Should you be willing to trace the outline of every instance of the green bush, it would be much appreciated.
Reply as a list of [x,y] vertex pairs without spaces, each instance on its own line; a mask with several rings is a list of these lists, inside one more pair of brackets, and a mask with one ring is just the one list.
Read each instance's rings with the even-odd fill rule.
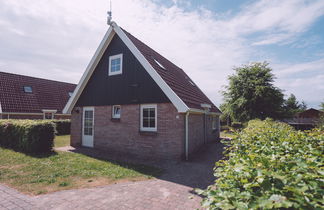
[[55,124],[56,131],[55,134],[58,135],[66,135],[70,134],[71,128],[71,121],[69,120],[55,120],[51,121]]
[[28,153],[46,153],[51,151],[53,146],[54,134],[55,128],[53,123],[49,121],[25,120],[0,120],[0,146]]
[[230,129],[230,127],[226,125],[222,125],[224,126],[221,126],[221,131],[229,131]]
[[295,131],[294,129],[286,124],[267,120],[264,121],[255,120],[248,122],[248,127],[241,131],[231,142],[227,141],[228,146],[225,152],[226,159],[217,162],[214,174],[217,178],[214,185],[209,186],[206,191],[200,192],[206,196],[203,201],[203,206],[212,209],[275,209],[279,208],[302,209],[323,209],[324,205],[323,201],[324,189],[323,179],[324,173],[323,168],[324,158],[323,154],[324,148],[324,131],[319,129],[308,132]]
[[232,122],[231,126],[235,129],[239,129],[243,127],[242,123],[240,122]]

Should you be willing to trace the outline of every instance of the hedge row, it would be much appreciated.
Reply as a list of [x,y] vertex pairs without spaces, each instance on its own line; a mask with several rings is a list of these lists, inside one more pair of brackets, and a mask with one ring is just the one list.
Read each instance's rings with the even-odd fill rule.
[[53,147],[53,142],[55,135],[55,126],[53,122],[40,120],[0,120],[0,146],[13,149],[24,152],[29,153],[46,153],[51,151]]
[[52,121],[55,125],[56,130],[55,134],[58,135],[66,135],[70,134],[71,125],[71,121],[69,120],[52,120]]
[[323,168],[324,158],[323,154],[324,148],[324,131],[319,129],[308,132],[295,131],[292,127],[285,124],[276,122],[269,120],[263,121],[255,120],[249,122],[248,127],[241,131],[232,141],[227,142],[228,146],[225,153],[227,158],[216,163],[215,174],[217,178],[214,185],[210,186],[202,194],[206,196],[203,202],[204,206],[211,209],[278,209],[286,208],[293,209],[324,209],[323,197],[324,193],[324,173]]

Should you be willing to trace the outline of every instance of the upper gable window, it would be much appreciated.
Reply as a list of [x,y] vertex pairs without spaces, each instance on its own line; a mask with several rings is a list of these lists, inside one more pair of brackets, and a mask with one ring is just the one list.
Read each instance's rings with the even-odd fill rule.
[[24,86],[23,89],[24,87],[24,92],[27,93],[32,93],[33,91],[31,86]]
[[117,54],[119,55],[114,55],[109,57],[109,76],[113,75],[122,74],[122,66],[123,54]]

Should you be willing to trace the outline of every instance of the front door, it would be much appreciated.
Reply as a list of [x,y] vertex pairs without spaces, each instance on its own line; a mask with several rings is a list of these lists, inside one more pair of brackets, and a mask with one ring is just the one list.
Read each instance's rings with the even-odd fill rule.
[[94,108],[92,107],[84,107],[83,112],[83,120],[82,139],[82,146],[89,147],[93,147],[94,126]]

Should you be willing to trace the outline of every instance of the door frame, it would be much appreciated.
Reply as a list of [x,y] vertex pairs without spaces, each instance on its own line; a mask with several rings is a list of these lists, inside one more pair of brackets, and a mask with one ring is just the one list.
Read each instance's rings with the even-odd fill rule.
[[[94,124],[95,112],[94,107],[83,107],[82,114],[82,126],[81,145],[85,147],[94,147]],[[91,111],[93,112],[92,123],[92,144],[90,145],[84,145],[84,125],[85,111]],[[87,136],[89,136],[88,134]]]

